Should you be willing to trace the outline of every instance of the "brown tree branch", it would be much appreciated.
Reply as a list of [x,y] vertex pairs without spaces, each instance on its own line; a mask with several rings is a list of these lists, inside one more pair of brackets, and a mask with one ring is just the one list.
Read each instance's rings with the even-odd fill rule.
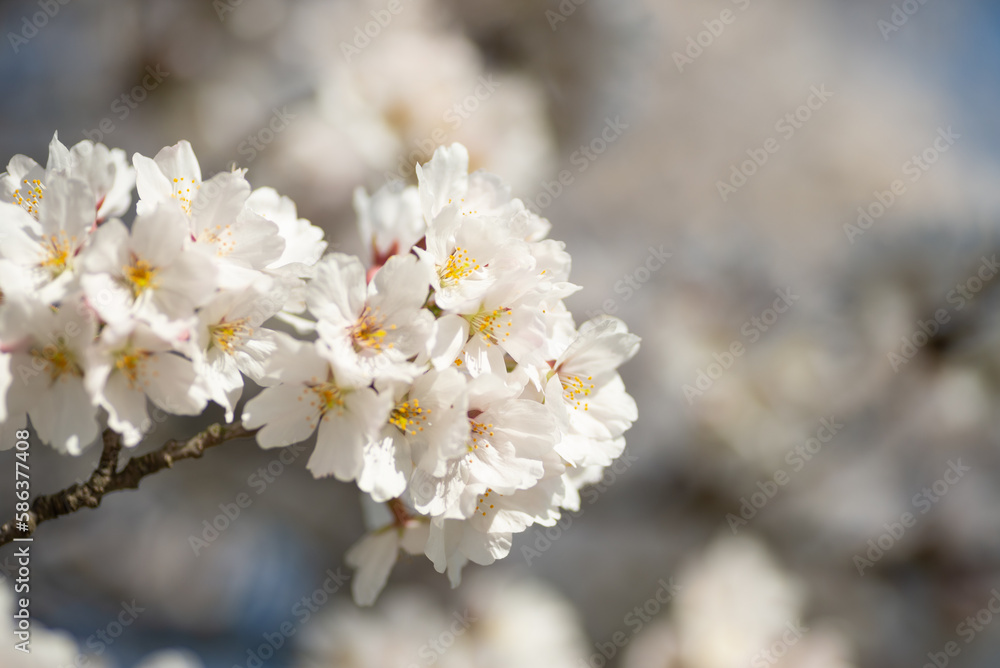
[[386,502],[394,518],[394,526],[401,527],[405,526],[409,519],[411,519],[409,512],[400,498],[393,498]]
[[0,546],[31,535],[40,523],[74,512],[84,507],[97,508],[106,493],[127,489],[137,489],[141,479],[165,468],[171,468],[175,462],[187,459],[200,458],[207,449],[235,439],[253,436],[257,430],[247,430],[239,424],[231,425],[215,424],[186,441],[170,440],[159,449],[140,456],[131,458],[121,470],[117,470],[118,458],[122,447],[119,435],[108,428],[103,433],[103,449],[98,466],[86,482],[73,485],[56,493],[35,498],[29,512],[28,531],[21,531],[16,528],[16,522],[12,521],[0,526]]

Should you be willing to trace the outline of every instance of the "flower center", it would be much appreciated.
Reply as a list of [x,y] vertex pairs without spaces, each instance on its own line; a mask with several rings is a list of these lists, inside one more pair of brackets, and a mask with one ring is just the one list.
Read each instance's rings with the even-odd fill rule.
[[404,433],[412,436],[423,430],[427,417],[432,411],[432,409],[423,409],[420,405],[418,399],[411,399],[404,402],[396,406],[392,411],[389,418],[389,422],[397,427]]
[[460,281],[481,268],[476,259],[469,257],[469,251],[457,245],[455,251],[451,253],[444,265],[438,265],[437,270],[442,287],[454,286]]
[[471,431],[471,439],[468,445],[468,453],[478,449],[481,444],[484,447],[489,447],[489,443],[486,439],[494,435],[492,423],[485,424],[472,419],[469,420]]
[[341,390],[335,383],[327,382],[309,387],[318,399],[320,411],[324,413],[343,407],[344,403],[344,398]]
[[487,347],[492,345],[505,343],[510,334],[510,328],[512,324],[510,317],[511,309],[507,307],[501,307],[490,312],[482,311],[468,318],[471,324],[474,333],[480,334],[487,342]]
[[128,381],[129,388],[134,389],[141,373],[144,373],[146,368],[146,360],[150,357],[150,353],[146,351],[139,351],[132,349],[128,349],[115,352],[114,364],[116,369],[125,375]]
[[192,186],[197,191],[201,186],[193,179],[188,180],[184,177],[173,178],[173,191],[171,197],[178,200],[183,210],[190,216],[192,211],[192,199],[194,195],[190,194]]
[[66,270],[76,242],[75,237],[68,237],[65,231],[61,230],[56,234],[50,235],[42,239],[41,243],[45,256],[40,265],[48,271],[53,279],[59,276]]
[[234,234],[232,230],[232,225],[217,225],[213,228],[202,231],[196,239],[201,242],[216,246],[216,253],[217,257],[224,257],[232,253],[235,248],[236,242]]
[[25,194],[21,195],[21,187],[13,192],[13,201],[20,206],[37,220],[39,215],[39,209],[41,201],[44,197],[44,187],[38,178],[31,181],[23,179]]
[[583,401],[581,397],[584,399],[588,398],[595,387],[591,382],[593,376],[588,376],[585,381],[577,375],[565,375],[560,372],[559,377],[563,390],[564,399],[569,403],[573,405],[574,410],[578,410],[582,404],[584,411],[589,409],[589,404]]
[[248,323],[248,318],[242,318],[231,321],[224,321],[209,327],[210,332],[213,344],[217,346],[228,354],[232,354],[236,348],[242,346],[245,341],[253,335],[254,329]]
[[122,269],[128,283],[132,291],[134,297],[137,297],[145,291],[156,287],[155,279],[158,270],[154,267],[146,260],[133,256],[130,264]]
[[47,345],[42,350],[32,349],[30,355],[47,368],[52,382],[67,377],[83,377],[83,372],[76,360],[75,354],[69,348],[65,340],[61,336],[56,343]]
[[476,511],[481,513],[482,516],[486,516],[487,513],[483,509],[488,506],[488,509],[493,509],[495,504],[490,502],[490,498],[491,493],[501,497],[504,495],[494,492],[491,488],[487,488],[484,494],[477,496],[477,500]]
[[[356,351],[359,352],[365,349],[371,349],[381,352],[383,348],[384,339],[387,335],[387,331],[384,325],[384,321],[378,317],[378,310],[366,306],[356,323],[351,327],[350,332]],[[384,346],[390,349],[395,345],[390,342]],[[391,324],[388,329],[392,330],[396,329],[396,324]]]

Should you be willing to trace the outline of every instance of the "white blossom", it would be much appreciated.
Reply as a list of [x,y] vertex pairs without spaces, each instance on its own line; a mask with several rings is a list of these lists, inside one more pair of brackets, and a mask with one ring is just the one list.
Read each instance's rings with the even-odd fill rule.
[[317,444],[307,466],[317,477],[332,475],[343,481],[356,480],[364,465],[364,449],[388,418],[390,398],[352,380],[343,378],[328,357],[323,355],[321,344],[301,343],[280,351],[274,356],[281,368],[278,384],[266,389],[246,405],[243,411],[243,425],[249,429],[261,428],[256,438],[262,447],[282,447],[301,442],[317,431]]
[[9,366],[13,379],[8,394],[6,431],[24,429],[28,415],[39,438],[61,452],[76,455],[97,439],[98,431],[97,412],[85,387],[84,380],[88,362],[87,350],[95,335],[96,322],[78,298],[55,310],[41,303],[22,302],[9,305],[14,314],[4,318],[3,348],[10,354]]
[[120,216],[126,212],[131,202],[131,193],[135,183],[135,173],[127,163],[124,151],[117,149],[110,149],[102,144],[84,140],[69,148],[60,143],[57,132],[50,143],[47,166],[43,168],[31,158],[23,155],[14,156],[8,164],[7,172],[0,174],[0,202],[12,203],[21,207],[34,218],[38,219],[40,206],[53,177],[83,181],[87,185],[93,198],[89,211],[90,223],[95,227],[106,219]]
[[84,260],[84,275],[81,280],[88,299],[104,320],[115,325],[127,326],[128,319],[139,318],[152,322],[190,319],[196,309],[212,295],[217,273],[216,268],[204,253],[187,246],[188,235],[182,213],[170,206],[159,206],[146,214],[138,216],[130,233],[121,222],[113,220],[101,225],[96,232]]
[[48,178],[44,191],[38,186],[37,200],[29,204],[13,204],[0,202],[0,255],[23,268],[23,275],[42,301],[53,303],[64,297],[74,287],[78,277],[76,269],[79,254],[88,241],[91,228],[94,222],[94,199],[92,190],[82,181],[57,174]]
[[616,368],[637,353],[639,338],[628,332],[623,322],[615,318],[607,317],[582,324],[577,338],[555,361],[545,388],[546,402],[566,425],[558,452],[575,466],[608,465],[624,450],[623,434],[637,417],[637,409],[634,401],[627,393]]
[[137,445],[153,425],[147,409],[147,398],[163,410],[179,415],[198,415],[204,410],[208,397],[197,376],[194,363],[178,353],[178,347],[186,330],[179,326],[174,332],[165,332],[161,329],[155,330],[144,322],[132,320],[130,332],[113,328],[105,328],[97,344],[89,349],[89,369],[84,382],[95,403],[108,412],[108,426],[122,435],[124,444],[129,447]]
[[331,254],[318,265],[315,278],[310,282],[307,294],[308,307],[318,319],[318,334],[345,367],[367,380],[386,376],[412,378],[412,369],[404,362],[425,350],[433,319],[431,312],[423,308],[429,292],[429,269],[413,255],[393,256],[375,275],[372,281],[366,284],[364,268],[356,258],[340,254]]
[[[579,288],[569,281],[571,260],[562,242],[546,239],[549,222],[528,211],[497,176],[468,172],[469,154],[460,144],[442,148],[418,171],[418,186],[388,185],[371,197],[359,191],[354,198],[369,263],[342,253],[327,254],[321,229],[298,217],[294,202],[269,188],[252,189],[241,169],[204,178],[191,146],[183,141],[150,157],[133,156],[138,199],[131,227],[118,218],[130,202],[130,174],[121,152],[85,142],[68,149],[54,138],[46,168],[21,155],[12,159],[0,182],[0,409],[5,436],[31,421],[40,439],[62,452],[78,454],[97,438],[102,422],[132,448],[153,428],[148,403],[174,415],[198,415],[212,400],[251,431],[262,448],[286,447],[316,437],[307,467],[314,476],[354,482],[371,502],[392,508],[346,555],[357,572],[352,588],[357,602],[371,605],[383,588],[400,551],[424,555],[456,586],[467,562],[485,565],[508,555],[514,535],[534,525],[554,526],[564,509],[579,509],[581,487],[598,479],[624,448],[624,434],[636,418],[636,404],[626,392],[617,368],[636,354],[638,340],[619,319],[603,318],[577,328],[563,300]],[[237,414],[246,378],[264,388]],[[273,319],[293,326],[295,336],[268,326]]]
[[277,233],[284,241],[283,253],[266,266],[270,269],[277,269],[293,264],[312,266],[321,258],[327,247],[323,230],[304,219],[298,217],[295,203],[289,197],[280,195],[273,188],[264,187],[253,190],[245,202],[247,208],[264,219],[275,224],[277,228]]
[[377,268],[393,255],[406,252],[422,238],[426,231],[426,223],[421,213],[419,196],[416,187],[402,185],[402,181],[392,181],[370,196],[360,187],[354,192],[354,205],[358,220],[358,230],[362,241],[371,252],[371,267]]
[[235,407],[244,387],[243,374],[258,383],[264,383],[265,370],[264,366],[269,356],[278,351],[274,331],[263,327],[262,323],[277,313],[284,302],[282,290],[265,291],[253,286],[242,291],[221,291],[198,311],[197,335],[200,353],[196,359],[202,379],[211,399],[226,409],[227,423],[233,420]]

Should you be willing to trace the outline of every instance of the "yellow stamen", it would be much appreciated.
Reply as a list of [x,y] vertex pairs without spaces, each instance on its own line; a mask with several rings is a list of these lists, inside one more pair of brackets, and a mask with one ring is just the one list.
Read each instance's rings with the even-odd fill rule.
[[439,265],[437,269],[441,284],[446,287],[455,285],[460,281],[481,268],[476,259],[469,257],[469,252],[464,248],[457,246],[454,252],[449,256],[444,265]]
[[227,354],[231,354],[249,338],[253,336],[255,330],[248,323],[249,318],[243,318],[231,321],[223,321],[209,327],[213,344],[221,349]]
[[57,234],[53,234],[43,238],[41,243],[45,256],[39,265],[48,271],[53,279],[62,274],[67,268],[76,243],[76,238],[67,235],[65,231],[61,230]]
[[493,423],[485,424],[471,419],[469,420],[471,431],[471,439],[467,447],[468,453],[478,449],[481,444],[484,447],[489,447],[489,442],[485,439],[494,436],[493,427]]
[[[344,396],[341,388],[331,381],[328,381],[320,384],[309,386],[308,387],[316,397],[318,401],[318,407],[321,413],[325,414],[336,409],[340,412],[344,405]],[[311,404],[316,405],[314,400]]]
[[184,177],[180,177],[172,179],[175,190],[170,197],[178,200],[185,213],[191,216],[192,210],[192,201],[190,193],[192,185],[196,191],[201,187],[194,179],[188,180]]
[[589,410],[589,404],[581,401],[580,397],[589,397],[596,386],[588,381],[592,381],[592,376],[588,376],[585,382],[579,376],[575,375],[564,374],[560,372],[559,377],[564,391],[563,395],[565,400],[569,403],[573,405],[574,410],[578,410],[582,404],[584,410]]
[[83,377],[83,372],[74,354],[63,337],[59,337],[55,343],[47,345],[42,349],[32,349],[30,353],[33,358],[41,363],[48,371],[50,378],[53,382],[70,377]]
[[487,342],[487,348],[493,344],[501,344],[505,343],[510,334],[510,329],[513,321],[509,319],[511,311],[510,307],[501,307],[490,312],[482,311],[468,318],[472,327],[472,332],[480,334]]
[[140,380],[140,374],[144,375],[146,368],[146,361],[152,354],[146,351],[130,349],[123,349],[115,353],[114,365],[117,370],[124,374],[128,381],[129,388],[135,390],[137,386],[147,384]]
[[432,413],[432,409],[425,409],[420,406],[419,399],[411,399],[397,405],[392,411],[389,418],[389,422],[397,427],[405,434],[413,436],[424,430],[424,426],[427,421],[427,416]]
[[38,178],[31,181],[24,179],[23,182],[26,194],[22,196],[20,187],[12,193],[12,197],[15,203],[20,206],[37,220],[39,216],[39,209],[41,202],[44,198],[44,187]]
[[144,259],[139,258],[133,255],[132,259],[129,265],[123,268],[123,272],[126,279],[133,294],[136,298],[148,289],[153,289],[157,288],[156,277],[158,269],[152,266],[150,262]]
[[[355,350],[359,352],[365,349],[371,349],[381,352],[383,348],[393,348],[393,343],[384,344],[384,340],[387,335],[384,319],[380,318],[377,309],[366,306],[358,320],[349,330],[354,343]],[[395,325],[391,325],[388,329],[395,329]]]

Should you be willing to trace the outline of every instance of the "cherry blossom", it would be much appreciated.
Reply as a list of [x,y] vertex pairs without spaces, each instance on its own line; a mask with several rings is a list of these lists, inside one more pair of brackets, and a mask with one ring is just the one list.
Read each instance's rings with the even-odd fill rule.
[[[138,445],[151,430],[150,404],[172,415],[199,415],[211,401],[224,408],[226,422],[240,421],[262,448],[286,447],[316,438],[306,467],[316,477],[355,483],[368,502],[388,510],[346,555],[357,572],[352,589],[358,604],[371,605],[385,585],[400,550],[425,557],[456,586],[468,562],[485,565],[508,555],[515,535],[534,525],[554,526],[563,511],[579,509],[581,487],[596,481],[624,450],[624,435],[638,416],[617,369],[636,354],[639,341],[618,318],[602,317],[577,327],[563,300],[580,288],[569,281],[571,259],[562,242],[546,238],[551,223],[527,210],[499,177],[482,172],[468,173],[469,153],[460,144],[441,148],[417,170],[418,186],[387,185],[371,196],[359,190],[354,199],[367,261],[328,249],[321,229],[299,217],[293,201],[268,187],[252,190],[244,169],[204,177],[192,147],[184,140],[149,157],[133,155],[138,198],[131,226],[119,219],[131,202],[131,173],[120,151],[84,141],[68,149],[53,138],[46,167],[17,155],[0,178],[0,420],[5,435],[31,422],[41,441],[74,456],[94,441],[105,423],[129,448]],[[241,407],[247,379],[262,389]]]

